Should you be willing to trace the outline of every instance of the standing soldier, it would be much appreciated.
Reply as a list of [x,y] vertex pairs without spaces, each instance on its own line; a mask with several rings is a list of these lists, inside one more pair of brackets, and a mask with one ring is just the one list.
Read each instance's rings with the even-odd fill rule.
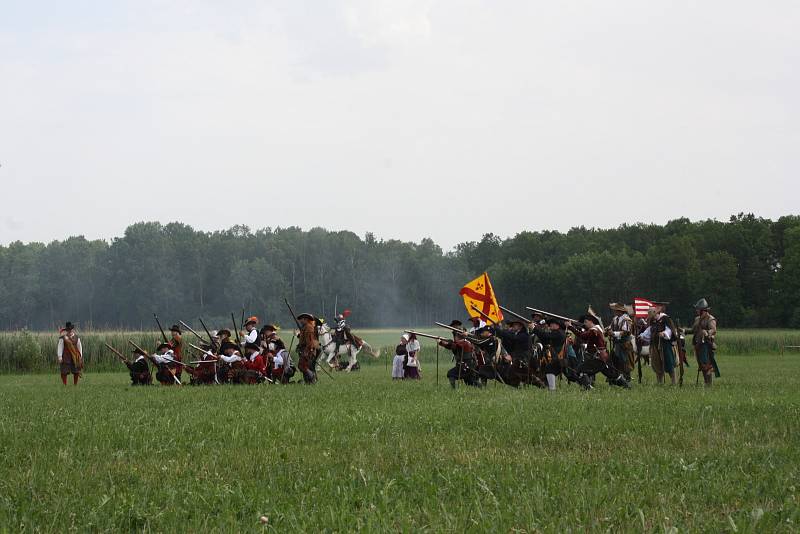
[[[182,362],[183,350],[182,331],[178,325],[172,325],[170,328],[170,332],[171,338],[169,342],[170,348],[172,351],[172,356],[175,361]],[[175,375],[180,381],[182,377],[183,366],[176,364],[171,365]]]
[[716,347],[715,339],[717,332],[717,322],[715,317],[709,313],[711,309],[706,299],[702,298],[695,305],[695,309],[697,314],[692,328],[693,336],[693,343],[699,369],[703,374],[706,387],[712,386],[712,374],[719,378],[720,374],[715,357]]
[[73,384],[77,385],[83,366],[83,360],[81,340],[75,331],[75,326],[70,322],[66,322],[65,327],[60,332],[57,353],[58,361],[60,365],[60,373],[62,382],[66,387],[68,374],[73,374]]
[[664,311],[668,303],[658,302],[648,310],[648,317],[649,325],[639,337],[649,344],[651,365],[657,377],[657,383],[664,384],[666,373],[670,376],[672,385],[676,385],[675,369],[676,361],[673,343],[677,335],[677,330],[673,321]]
[[612,362],[617,369],[622,372],[626,380],[630,382],[634,362],[633,329],[633,322],[624,304],[616,303],[610,303],[609,307],[615,315],[612,321],[608,328],[608,334],[613,343],[613,347]]
[[302,313],[297,318],[300,326],[298,352],[300,357],[298,366],[303,375],[304,380],[306,384],[312,384],[317,381],[316,372],[316,364],[320,348],[316,325],[316,320],[314,316],[308,313]]

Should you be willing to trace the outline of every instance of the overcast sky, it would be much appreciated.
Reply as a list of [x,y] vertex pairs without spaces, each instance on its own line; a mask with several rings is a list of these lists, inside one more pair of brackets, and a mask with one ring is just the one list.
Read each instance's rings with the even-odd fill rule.
[[180,221],[208,231],[234,225],[323,227],[416,241],[429,236],[446,248],[489,232],[510,236],[520,231],[667,221],[678,217],[722,219],[741,211],[768,217],[797,213],[800,188],[800,1],[704,1],[364,0],[320,1],[208,0],[62,1],[0,0],[0,242],[62,239],[79,233],[90,238],[120,236],[127,225],[141,220]]

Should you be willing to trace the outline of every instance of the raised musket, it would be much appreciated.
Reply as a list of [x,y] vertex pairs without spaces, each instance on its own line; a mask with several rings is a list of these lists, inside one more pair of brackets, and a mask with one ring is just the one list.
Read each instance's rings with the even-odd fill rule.
[[103,344],[118,357],[122,362],[126,364],[126,366],[130,367],[130,363],[127,359],[122,353],[111,346],[107,343]]
[[[404,333],[412,334],[416,336],[421,337],[432,339],[439,341],[452,341],[442,337],[415,331],[411,330],[405,330]],[[460,331],[461,332],[465,334],[467,333]]]
[[451,331],[461,334],[474,344],[482,344],[490,340],[488,339],[482,339],[475,336],[470,335],[465,331],[439,322],[435,322],[436,325]]
[[212,350],[213,353],[217,354],[219,349],[219,344],[215,342],[212,335],[207,326],[201,318],[198,319],[209,337]]
[[538,313],[545,316],[559,319],[573,323],[580,324],[580,322],[574,319],[542,310],[527,306],[526,305],[526,309],[535,313]]
[[194,335],[201,341],[205,343],[209,343],[205,339],[187,324],[183,321],[179,321],[180,326],[181,325]]
[[531,321],[527,318],[509,309],[502,306],[498,306],[500,310],[509,314],[525,322],[526,323],[530,323]]
[[153,315],[161,333],[164,343],[169,343],[169,341],[162,326],[158,317],[155,313]]

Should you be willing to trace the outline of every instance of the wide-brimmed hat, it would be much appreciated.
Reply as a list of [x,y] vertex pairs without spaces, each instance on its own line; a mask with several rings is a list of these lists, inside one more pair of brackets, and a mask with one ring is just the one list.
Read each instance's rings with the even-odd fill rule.
[[180,334],[182,333],[182,332],[179,326],[174,324],[168,329],[172,332],[176,332]]
[[580,316],[578,320],[581,322],[585,321],[587,319],[591,320],[595,325],[597,325],[601,324],[601,323],[600,319],[596,316],[588,313],[587,314]]
[[450,327],[459,328],[463,327],[463,323],[459,320],[457,319],[453,319],[449,325]]
[[616,311],[624,313],[628,313],[625,305],[621,303],[613,302],[609,303],[609,307],[612,311]]
[[510,319],[505,319],[505,323],[510,326],[514,324],[518,324],[524,327],[525,323],[521,320],[518,318],[512,316]]
[[223,328],[218,331],[216,335],[219,337],[225,336],[226,334],[229,338],[232,334],[231,331],[227,329]]
[[259,345],[256,344],[251,342],[247,342],[245,345],[245,350],[252,350],[259,351],[260,349]]
[[708,302],[705,298],[701,298],[693,307],[697,310],[710,310],[711,308]]
[[269,331],[276,332],[280,329],[278,327],[272,324],[267,324],[262,327],[261,331]]
[[297,320],[304,319],[310,321],[314,321],[316,320],[314,316],[312,314],[308,313],[302,313],[297,316]]
[[549,325],[554,324],[558,325],[561,329],[565,329],[566,328],[565,324],[562,320],[552,317],[550,317],[547,321],[548,326]]
[[221,343],[220,352],[222,353],[226,350],[230,349],[239,350],[239,347],[234,343],[228,341]]
[[257,324],[258,322],[258,318],[255,316],[251,316],[253,317],[250,317],[246,320],[245,325],[246,326],[253,324]]
[[165,349],[170,349],[172,348],[170,344],[168,343],[162,343],[158,345],[156,349],[158,351]]
[[68,321],[65,324],[64,330],[68,330],[66,331],[72,330],[76,327],[75,326],[72,322]]

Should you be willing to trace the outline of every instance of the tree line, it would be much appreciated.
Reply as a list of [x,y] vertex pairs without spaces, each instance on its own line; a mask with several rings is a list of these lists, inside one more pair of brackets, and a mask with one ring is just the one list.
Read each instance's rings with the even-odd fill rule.
[[458,290],[476,275],[488,270],[500,303],[518,311],[528,305],[575,317],[590,304],[604,313],[608,301],[631,301],[634,296],[669,301],[671,314],[685,323],[692,319],[692,304],[702,296],[709,300],[724,327],[800,327],[800,216],[785,216],[775,221],[740,213],[726,222],[677,219],[664,225],[636,224],[610,229],[577,227],[567,231],[524,231],[506,240],[490,233],[445,252],[429,238],[417,243],[377,239],[371,232],[362,238],[349,231],[302,230],[297,227],[253,230],[243,225],[216,232],[202,232],[180,223],[141,222],[128,227],[123,236],[107,241],[73,237],[47,244],[15,242],[0,248],[0,329],[52,329],[68,319],[86,328],[151,329],[153,311],[169,323],[182,319],[191,323],[200,316],[217,326],[229,326],[231,310],[239,318],[242,310],[285,326],[292,324],[282,298],[287,297],[296,309],[331,318],[335,310],[352,309],[351,323],[357,327],[419,325],[466,316]]

